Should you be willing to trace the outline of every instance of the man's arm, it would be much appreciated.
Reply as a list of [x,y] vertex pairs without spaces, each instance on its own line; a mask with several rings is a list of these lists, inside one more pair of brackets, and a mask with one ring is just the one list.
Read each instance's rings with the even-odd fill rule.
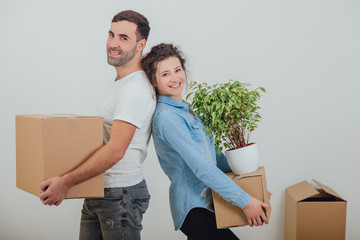
[[70,188],[80,183],[98,175],[110,168],[122,159],[131,141],[136,129],[136,126],[120,120],[114,120],[111,130],[110,139],[108,143],[96,151],[93,155],[77,168],[60,177],[56,177],[50,178],[41,183],[41,188],[44,192],[39,194],[40,199],[44,205],[54,205],[58,206],[65,198]]

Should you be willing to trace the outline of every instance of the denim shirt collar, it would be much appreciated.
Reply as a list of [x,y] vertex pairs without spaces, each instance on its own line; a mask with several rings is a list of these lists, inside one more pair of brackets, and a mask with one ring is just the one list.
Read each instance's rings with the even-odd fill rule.
[[182,102],[179,101],[170,97],[162,95],[158,95],[158,103],[164,103],[168,105],[184,109],[184,110],[188,111],[190,107],[189,103],[184,100],[182,100]]

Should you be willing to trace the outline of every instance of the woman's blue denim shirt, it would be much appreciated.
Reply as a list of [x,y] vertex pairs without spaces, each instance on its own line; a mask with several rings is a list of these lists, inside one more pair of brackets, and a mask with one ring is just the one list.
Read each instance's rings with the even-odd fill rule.
[[249,202],[250,196],[239,187],[228,177],[223,172],[231,171],[224,154],[217,154],[212,139],[208,137],[201,121],[197,116],[195,120],[189,113],[189,104],[184,101],[181,102],[166,96],[158,95],[158,103],[153,117],[152,128],[153,138],[156,151],[162,169],[169,178],[171,182],[169,193],[170,207],[176,231],[181,227],[186,216],[191,209],[199,207],[212,210],[212,202],[211,189],[230,202],[242,208]]

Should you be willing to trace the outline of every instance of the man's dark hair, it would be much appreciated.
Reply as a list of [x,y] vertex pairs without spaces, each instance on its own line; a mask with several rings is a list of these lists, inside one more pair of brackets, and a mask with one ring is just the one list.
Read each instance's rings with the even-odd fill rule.
[[123,21],[123,20],[131,22],[137,25],[136,35],[137,37],[137,41],[139,41],[143,39],[147,40],[150,30],[149,22],[148,21],[146,17],[139,13],[132,10],[124,10],[115,15],[112,20],[112,24],[114,22]]
[[178,58],[185,73],[186,74],[187,72],[185,64],[186,61],[183,55],[183,54],[178,48],[171,44],[162,43],[152,47],[149,53],[148,53],[143,57],[141,62],[142,66],[143,69],[146,74],[148,79],[153,87],[156,93],[158,96],[158,92],[155,87],[156,79],[156,75],[157,67],[158,63],[171,57],[176,57]]

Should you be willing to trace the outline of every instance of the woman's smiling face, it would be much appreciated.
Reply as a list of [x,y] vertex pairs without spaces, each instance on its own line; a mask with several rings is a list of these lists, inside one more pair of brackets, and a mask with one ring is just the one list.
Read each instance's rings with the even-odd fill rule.
[[185,73],[183,69],[179,59],[175,57],[170,57],[164,60],[157,63],[156,76],[156,82],[155,86],[157,89],[159,94],[173,98],[179,101],[182,101],[182,92],[184,87],[185,79]]

